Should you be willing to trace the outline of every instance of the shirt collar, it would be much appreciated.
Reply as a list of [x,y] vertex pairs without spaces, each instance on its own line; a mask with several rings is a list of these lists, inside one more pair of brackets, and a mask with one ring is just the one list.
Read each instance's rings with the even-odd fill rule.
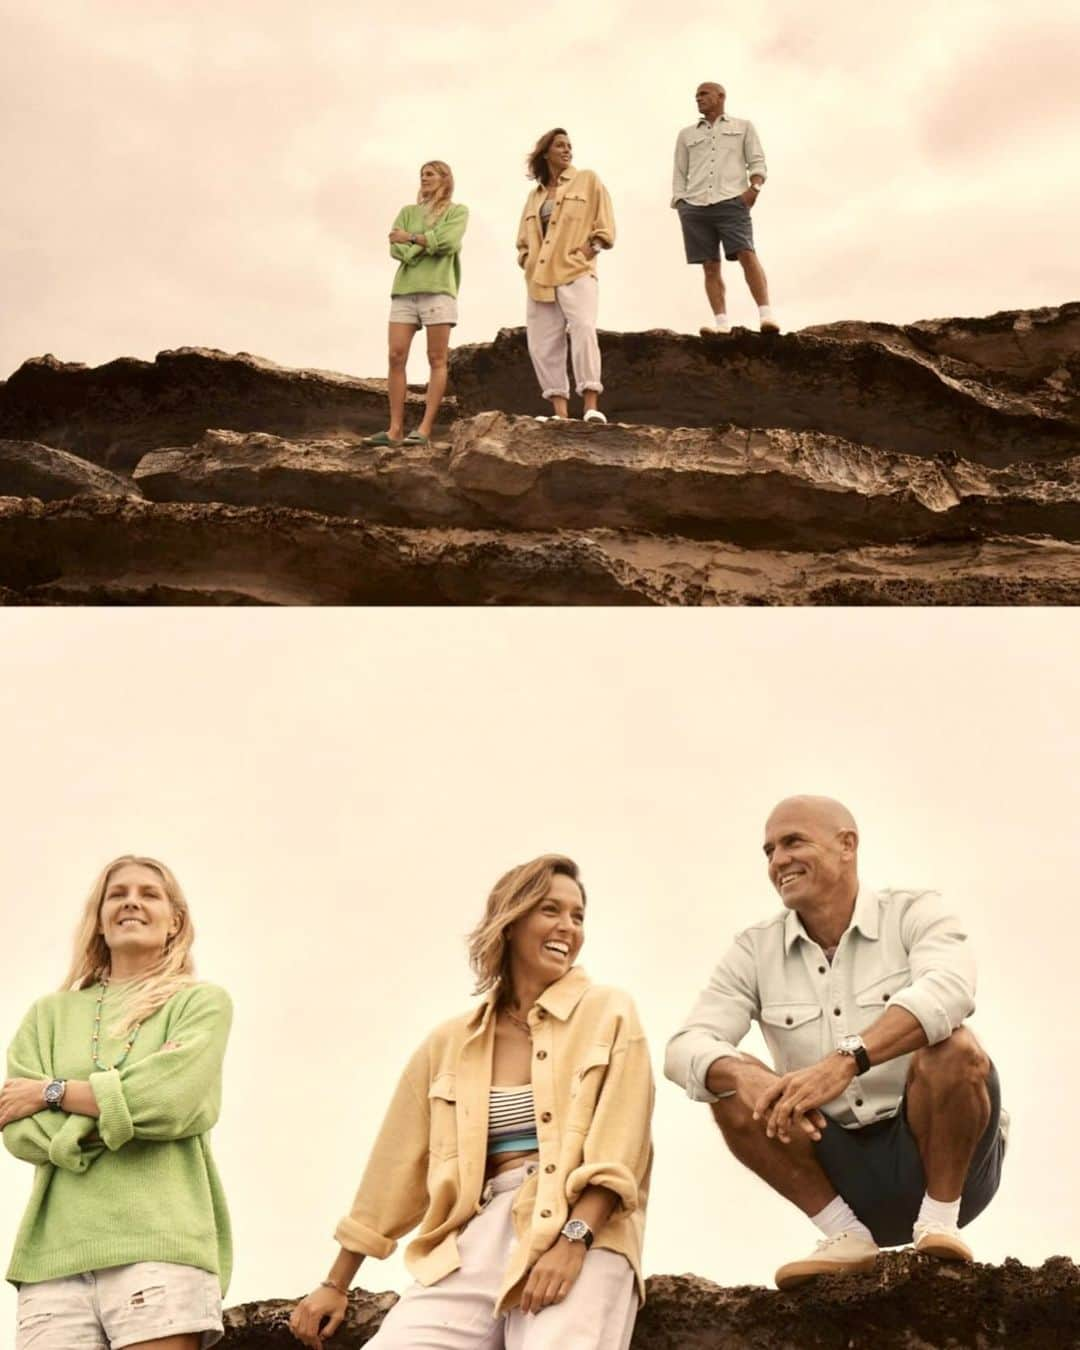
[[[708,118],[703,115],[698,121],[697,126],[709,126]],[[720,115],[716,120],[716,122],[723,122],[732,120],[725,112]]]
[[[858,929],[863,936],[871,940],[877,940],[879,936],[879,916],[876,892],[860,887],[857,893],[849,929]],[[789,910],[785,916],[784,933],[785,955],[789,954],[796,941],[801,938],[808,942],[812,942],[796,910]]]
[[[583,968],[574,966],[564,975],[543,990],[536,1000],[537,1005],[561,1021],[567,1021],[591,983]],[[488,993],[483,1002],[473,1010],[468,1023],[470,1030],[478,1031],[484,1028],[499,997],[500,987],[497,983]]]

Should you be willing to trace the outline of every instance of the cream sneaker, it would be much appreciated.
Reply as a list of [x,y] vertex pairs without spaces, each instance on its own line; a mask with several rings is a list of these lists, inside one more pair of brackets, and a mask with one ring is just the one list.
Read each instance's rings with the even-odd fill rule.
[[942,1260],[969,1263],[973,1262],[973,1254],[970,1248],[961,1238],[957,1229],[950,1225],[929,1223],[915,1225],[913,1235],[915,1252],[930,1255]]
[[791,1289],[818,1277],[867,1272],[873,1269],[879,1252],[876,1244],[848,1231],[834,1236],[820,1239],[810,1257],[780,1266],[774,1277],[777,1288],[781,1290]]

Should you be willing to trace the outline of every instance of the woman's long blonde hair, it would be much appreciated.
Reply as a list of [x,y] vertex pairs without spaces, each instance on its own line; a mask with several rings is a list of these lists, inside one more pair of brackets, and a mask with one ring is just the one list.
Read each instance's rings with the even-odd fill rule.
[[422,188],[418,193],[417,203],[426,207],[427,224],[434,224],[450,205],[454,188],[454,177],[449,165],[440,160],[430,160],[421,165],[421,172],[426,168],[433,168],[440,176],[440,183],[434,194],[429,197],[424,197]]
[[509,975],[509,946],[507,931],[514,921],[529,911],[547,895],[554,875],[566,875],[578,885],[584,902],[585,894],[577,864],[566,855],[546,854],[512,869],[499,878],[488,897],[483,918],[468,937],[468,952],[470,965],[477,978],[475,993],[484,993],[500,984],[498,999],[503,1003],[512,993]]
[[166,942],[163,952],[147,973],[127,987],[122,1015],[116,1025],[108,1028],[109,1035],[122,1036],[155,1012],[177,992],[195,982],[194,964],[191,954],[194,932],[188,904],[174,875],[162,862],[146,856],[124,855],[108,863],[96,879],[88,897],[75,936],[72,962],[61,988],[65,990],[81,990],[109,976],[111,965],[110,953],[101,930],[100,917],[102,903],[112,874],[122,866],[137,865],[154,870],[160,876],[166,896],[179,923],[177,931]]

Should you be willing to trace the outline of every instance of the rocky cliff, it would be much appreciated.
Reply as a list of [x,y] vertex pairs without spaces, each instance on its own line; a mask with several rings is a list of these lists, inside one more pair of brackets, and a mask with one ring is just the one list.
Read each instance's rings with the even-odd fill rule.
[[[726,1289],[694,1276],[655,1276],[647,1281],[647,1302],[638,1317],[631,1350],[1063,1350],[1080,1345],[1080,1270],[1064,1257],[1053,1258],[1034,1270],[1009,1259],[1001,1268],[983,1265],[963,1267],[904,1252],[883,1255],[874,1274],[823,1281],[786,1294],[757,1287]],[[223,1350],[295,1350],[299,1344],[286,1328],[293,1303],[278,1299],[229,1309]],[[396,1298],[393,1294],[352,1293],[345,1324],[327,1345],[335,1350],[349,1350],[367,1344]]]
[[743,330],[712,340],[661,332],[602,335],[609,426],[532,420],[541,410],[521,329],[452,353],[452,396],[432,447],[379,450],[363,447],[362,436],[385,425],[384,384],[320,371],[291,371],[251,356],[189,349],[89,368],[43,358],[26,362],[0,389],[0,598],[9,603],[521,603],[534,604],[1075,603],[1080,600],[1080,302],[1057,308],[909,325],[835,324],[769,339]]

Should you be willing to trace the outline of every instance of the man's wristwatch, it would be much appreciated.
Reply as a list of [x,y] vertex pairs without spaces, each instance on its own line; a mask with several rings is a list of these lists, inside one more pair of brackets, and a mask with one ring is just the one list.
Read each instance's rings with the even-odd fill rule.
[[560,1235],[572,1242],[583,1242],[586,1252],[590,1249],[594,1240],[593,1232],[587,1223],[579,1219],[569,1219],[561,1230]]
[[845,1035],[839,1039],[836,1049],[838,1053],[852,1057],[855,1062],[857,1075],[865,1074],[870,1070],[871,1064],[869,1056],[862,1038],[857,1035]]
[[42,1092],[42,1098],[47,1107],[52,1110],[60,1110],[67,1084],[65,1079],[53,1079],[45,1085]]

